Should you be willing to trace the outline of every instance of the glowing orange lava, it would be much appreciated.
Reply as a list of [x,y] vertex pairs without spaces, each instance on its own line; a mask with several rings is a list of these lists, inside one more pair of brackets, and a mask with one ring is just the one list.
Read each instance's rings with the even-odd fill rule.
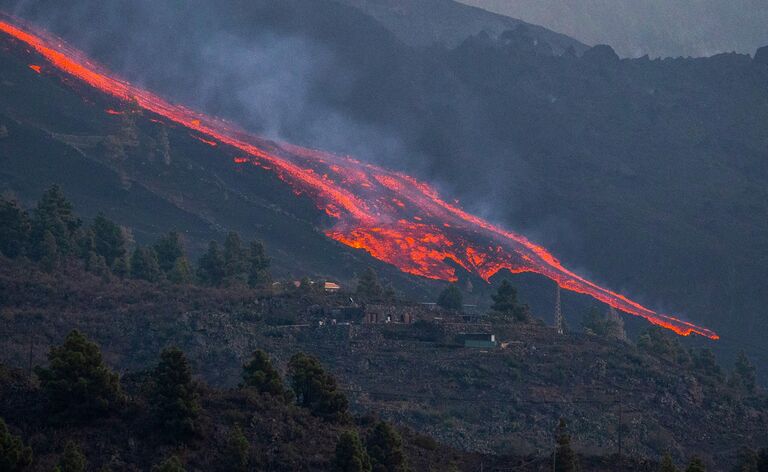
[[568,270],[549,252],[522,236],[494,225],[461,209],[457,204],[445,202],[431,186],[407,175],[362,162],[354,159],[267,140],[251,135],[229,123],[169,102],[147,91],[114,77],[58,38],[26,26],[18,26],[18,20],[0,20],[0,31],[30,47],[62,73],[73,77],[117,99],[131,103],[170,122],[183,126],[195,133],[195,137],[208,144],[230,146],[249,156],[234,158],[235,163],[249,163],[273,172],[297,193],[308,197],[335,222],[325,235],[343,244],[365,250],[374,257],[410,274],[448,281],[456,280],[455,270],[449,261],[487,280],[500,270],[507,269],[513,273],[534,272],[548,277],[565,289],[590,296],[613,307],[685,336],[695,333],[713,339],[719,336],[710,330],[667,315],[657,313],[619,294],[597,285]]
[[32,70],[39,74],[40,74],[42,69],[41,66],[32,64],[31,63],[28,67]]

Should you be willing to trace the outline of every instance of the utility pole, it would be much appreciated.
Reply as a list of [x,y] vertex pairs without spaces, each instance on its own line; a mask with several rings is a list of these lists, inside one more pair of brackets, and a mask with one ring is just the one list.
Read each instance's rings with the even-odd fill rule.
[[557,284],[556,287],[555,315],[555,330],[558,335],[564,335],[564,322],[561,307],[561,290],[559,284]]

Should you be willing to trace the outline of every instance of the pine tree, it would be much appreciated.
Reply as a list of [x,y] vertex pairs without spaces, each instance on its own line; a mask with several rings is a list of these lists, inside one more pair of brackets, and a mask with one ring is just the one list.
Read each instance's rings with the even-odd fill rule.
[[39,255],[41,267],[48,272],[52,272],[59,268],[60,262],[60,252],[55,238],[50,231],[46,230],[43,237],[43,241],[39,249]]
[[0,470],[10,472],[20,472],[25,470],[32,464],[32,451],[30,447],[24,445],[20,438],[11,434],[4,420],[0,417]]
[[357,295],[365,299],[372,300],[377,300],[381,298],[383,290],[379,282],[378,277],[373,268],[368,267],[359,278],[356,291]]
[[354,431],[343,431],[337,443],[334,461],[332,470],[335,472],[371,472],[372,468],[370,459],[362,444],[358,434]]
[[111,267],[117,259],[125,256],[126,252],[126,239],[121,227],[105,217],[103,214],[99,213],[93,222],[90,228],[92,232],[94,249],[97,254],[103,257],[107,266]]
[[674,463],[674,462],[670,453],[666,452],[662,458],[659,469],[660,472],[678,472],[678,470]]
[[291,378],[291,384],[295,394],[298,405],[309,409],[313,415],[332,421],[345,421],[348,417],[348,399],[338,390],[335,378],[324,370],[320,363],[315,358],[302,353],[297,353],[289,361],[289,374]]
[[193,278],[192,270],[186,257],[180,257],[175,261],[173,269],[168,274],[168,280],[177,284],[186,284],[192,282]]
[[743,389],[750,393],[755,391],[756,385],[756,368],[749,360],[744,351],[741,351],[737,357],[731,377],[731,382],[735,387]]
[[392,426],[385,422],[378,422],[371,432],[367,440],[366,445],[368,453],[371,459],[372,467],[374,472],[404,472],[408,471],[407,463],[403,449],[401,436]]
[[174,268],[178,260],[184,256],[184,250],[180,236],[177,232],[173,231],[164,236],[156,242],[153,248],[157,256],[158,264],[160,268],[165,274],[169,274]]
[[702,348],[698,353],[695,359],[695,366],[703,372],[713,376],[720,380],[724,379],[721,367],[717,363],[714,353],[708,348]]
[[54,470],[56,472],[85,472],[87,468],[88,462],[80,449],[75,442],[69,441],[65,446],[64,452],[58,464]]
[[36,371],[55,418],[79,421],[103,415],[121,405],[124,399],[120,388],[118,376],[110,370],[103,362],[99,347],[78,331],[70,332],[61,346],[52,347],[48,355],[49,369],[37,367]]
[[130,261],[131,277],[135,279],[144,280],[150,282],[158,282],[161,277],[161,272],[157,260],[157,256],[152,248],[137,246],[134,251]]
[[247,282],[249,276],[247,251],[244,250],[239,234],[235,232],[229,232],[224,243],[224,250],[223,254],[224,260],[224,270],[228,285],[234,285],[243,284]]
[[219,248],[219,244],[212,240],[209,244],[207,252],[198,260],[198,279],[204,284],[210,286],[220,286],[224,280],[225,274],[225,264],[223,255]]
[[263,350],[258,350],[253,353],[252,359],[248,363],[243,366],[243,370],[242,377],[244,386],[254,388],[260,392],[269,394],[282,400],[287,400],[289,396],[277,371],[273,366],[269,358]]
[[67,200],[58,186],[54,186],[44,193],[35,210],[34,215],[31,238],[33,249],[33,256],[42,257],[44,240],[46,232],[50,232],[56,243],[59,252],[64,258],[74,254],[77,249],[74,236],[81,224],[80,220],[74,215],[72,204]]
[[447,310],[460,311],[463,309],[463,296],[459,288],[455,284],[451,284],[443,290],[440,294],[437,301],[437,305]]
[[686,468],[686,472],[706,472],[706,468],[704,464],[701,459],[697,457],[693,457]]
[[18,205],[16,201],[6,199],[0,196],[0,253],[10,258],[15,258],[24,254],[26,245],[28,241],[31,229],[31,223],[28,213]]
[[221,472],[245,472],[249,470],[250,454],[250,446],[247,439],[239,425],[231,429],[227,439],[227,442],[223,450],[223,457],[220,464]]
[[198,428],[197,423],[200,410],[199,397],[192,379],[191,372],[187,359],[182,351],[175,347],[163,350],[161,354],[161,360],[152,373],[152,382],[150,392],[150,402],[154,417],[158,421],[159,425],[169,436],[169,442],[181,442],[197,432]]
[[152,467],[152,472],[187,472],[180,460],[176,455],[171,456],[161,463]]
[[603,337],[607,336],[609,328],[607,321],[603,315],[600,312],[597,307],[593,305],[582,318],[582,325],[587,333],[597,335],[595,336]]
[[115,260],[111,267],[112,274],[116,276],[122,278],[130,276],[130,262],[128,257],[129,256],[125,255]]
[[517,292],[516,288],[512,286],[510,282],[505,279],[498,288],[496,293],[491,296],[493,303],[491,307],[492,310],[508,317],[512,317],[514,320],[523,322],[528,321],[529,315],[527,307],[518,303]]
[[571,438],[568,432],[566,423],[564,419],[560,419],[556,433],[556,447],[553,460],[555,472],[574,472],[578,470],[576,455],[571,446]]
[[95,252],[91,251],[88,256],[86,260],[86,270],[92,273],[105,279],[108,279],[111,273],[109,269],[103,256],[99,255]]
[[258,241],[254,241],[250,244],[249,253],[249,262],[248,260],[249,273],[248,282],[251,287],[255,287],[264,286],[271,282],[271,277],[269,273],[269,269],[271,263],[270,259],[266,254],[265,248],[262,242]]

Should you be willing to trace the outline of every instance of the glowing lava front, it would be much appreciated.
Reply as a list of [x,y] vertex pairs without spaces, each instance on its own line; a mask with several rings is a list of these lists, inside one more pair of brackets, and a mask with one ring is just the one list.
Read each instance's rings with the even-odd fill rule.
[[501,269],[507,269],[514,273],[532,272],[547,276],[565,289],[587,295],[627,313],[645,318],[650,322],[685,336],[694,333],[716,340],[719,336],[712,331],[670,316],[657,313],[619,294],[599,286],[566,269],[548,251],[519,235],[496,226],[443,200],[432,187],[409,176],[346,157],[270,141],[251,135],[231,124],[170,102],[113,76],[58,38],[11,20],[0,20],[0,31],[33,49],[59,71],[120,100],[125,101],[188,129],[200,140],[213,146],[222,145],[238,149],[245,156],[234,159],[239,164],[249,163],[272,171],[298,194],[305,195],[336,222],[325,235],[343,244],[365,250],[374,257],[410,274],[448,281],[456,280],[455,270],[449,261],[487,280]]

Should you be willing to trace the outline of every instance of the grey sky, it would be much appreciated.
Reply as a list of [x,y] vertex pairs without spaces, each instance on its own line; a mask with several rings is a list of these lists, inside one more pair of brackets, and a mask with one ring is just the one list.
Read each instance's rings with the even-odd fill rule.
[[606,43],[612,45],[621,56],[636,57],[647,53],[653,57],[664,56],[699,56],[734,51],[753,54],[757,47],[768,45],[768,0],[459,0],[463,3],[480,7],[540,25],[571,36],[588,44]]

